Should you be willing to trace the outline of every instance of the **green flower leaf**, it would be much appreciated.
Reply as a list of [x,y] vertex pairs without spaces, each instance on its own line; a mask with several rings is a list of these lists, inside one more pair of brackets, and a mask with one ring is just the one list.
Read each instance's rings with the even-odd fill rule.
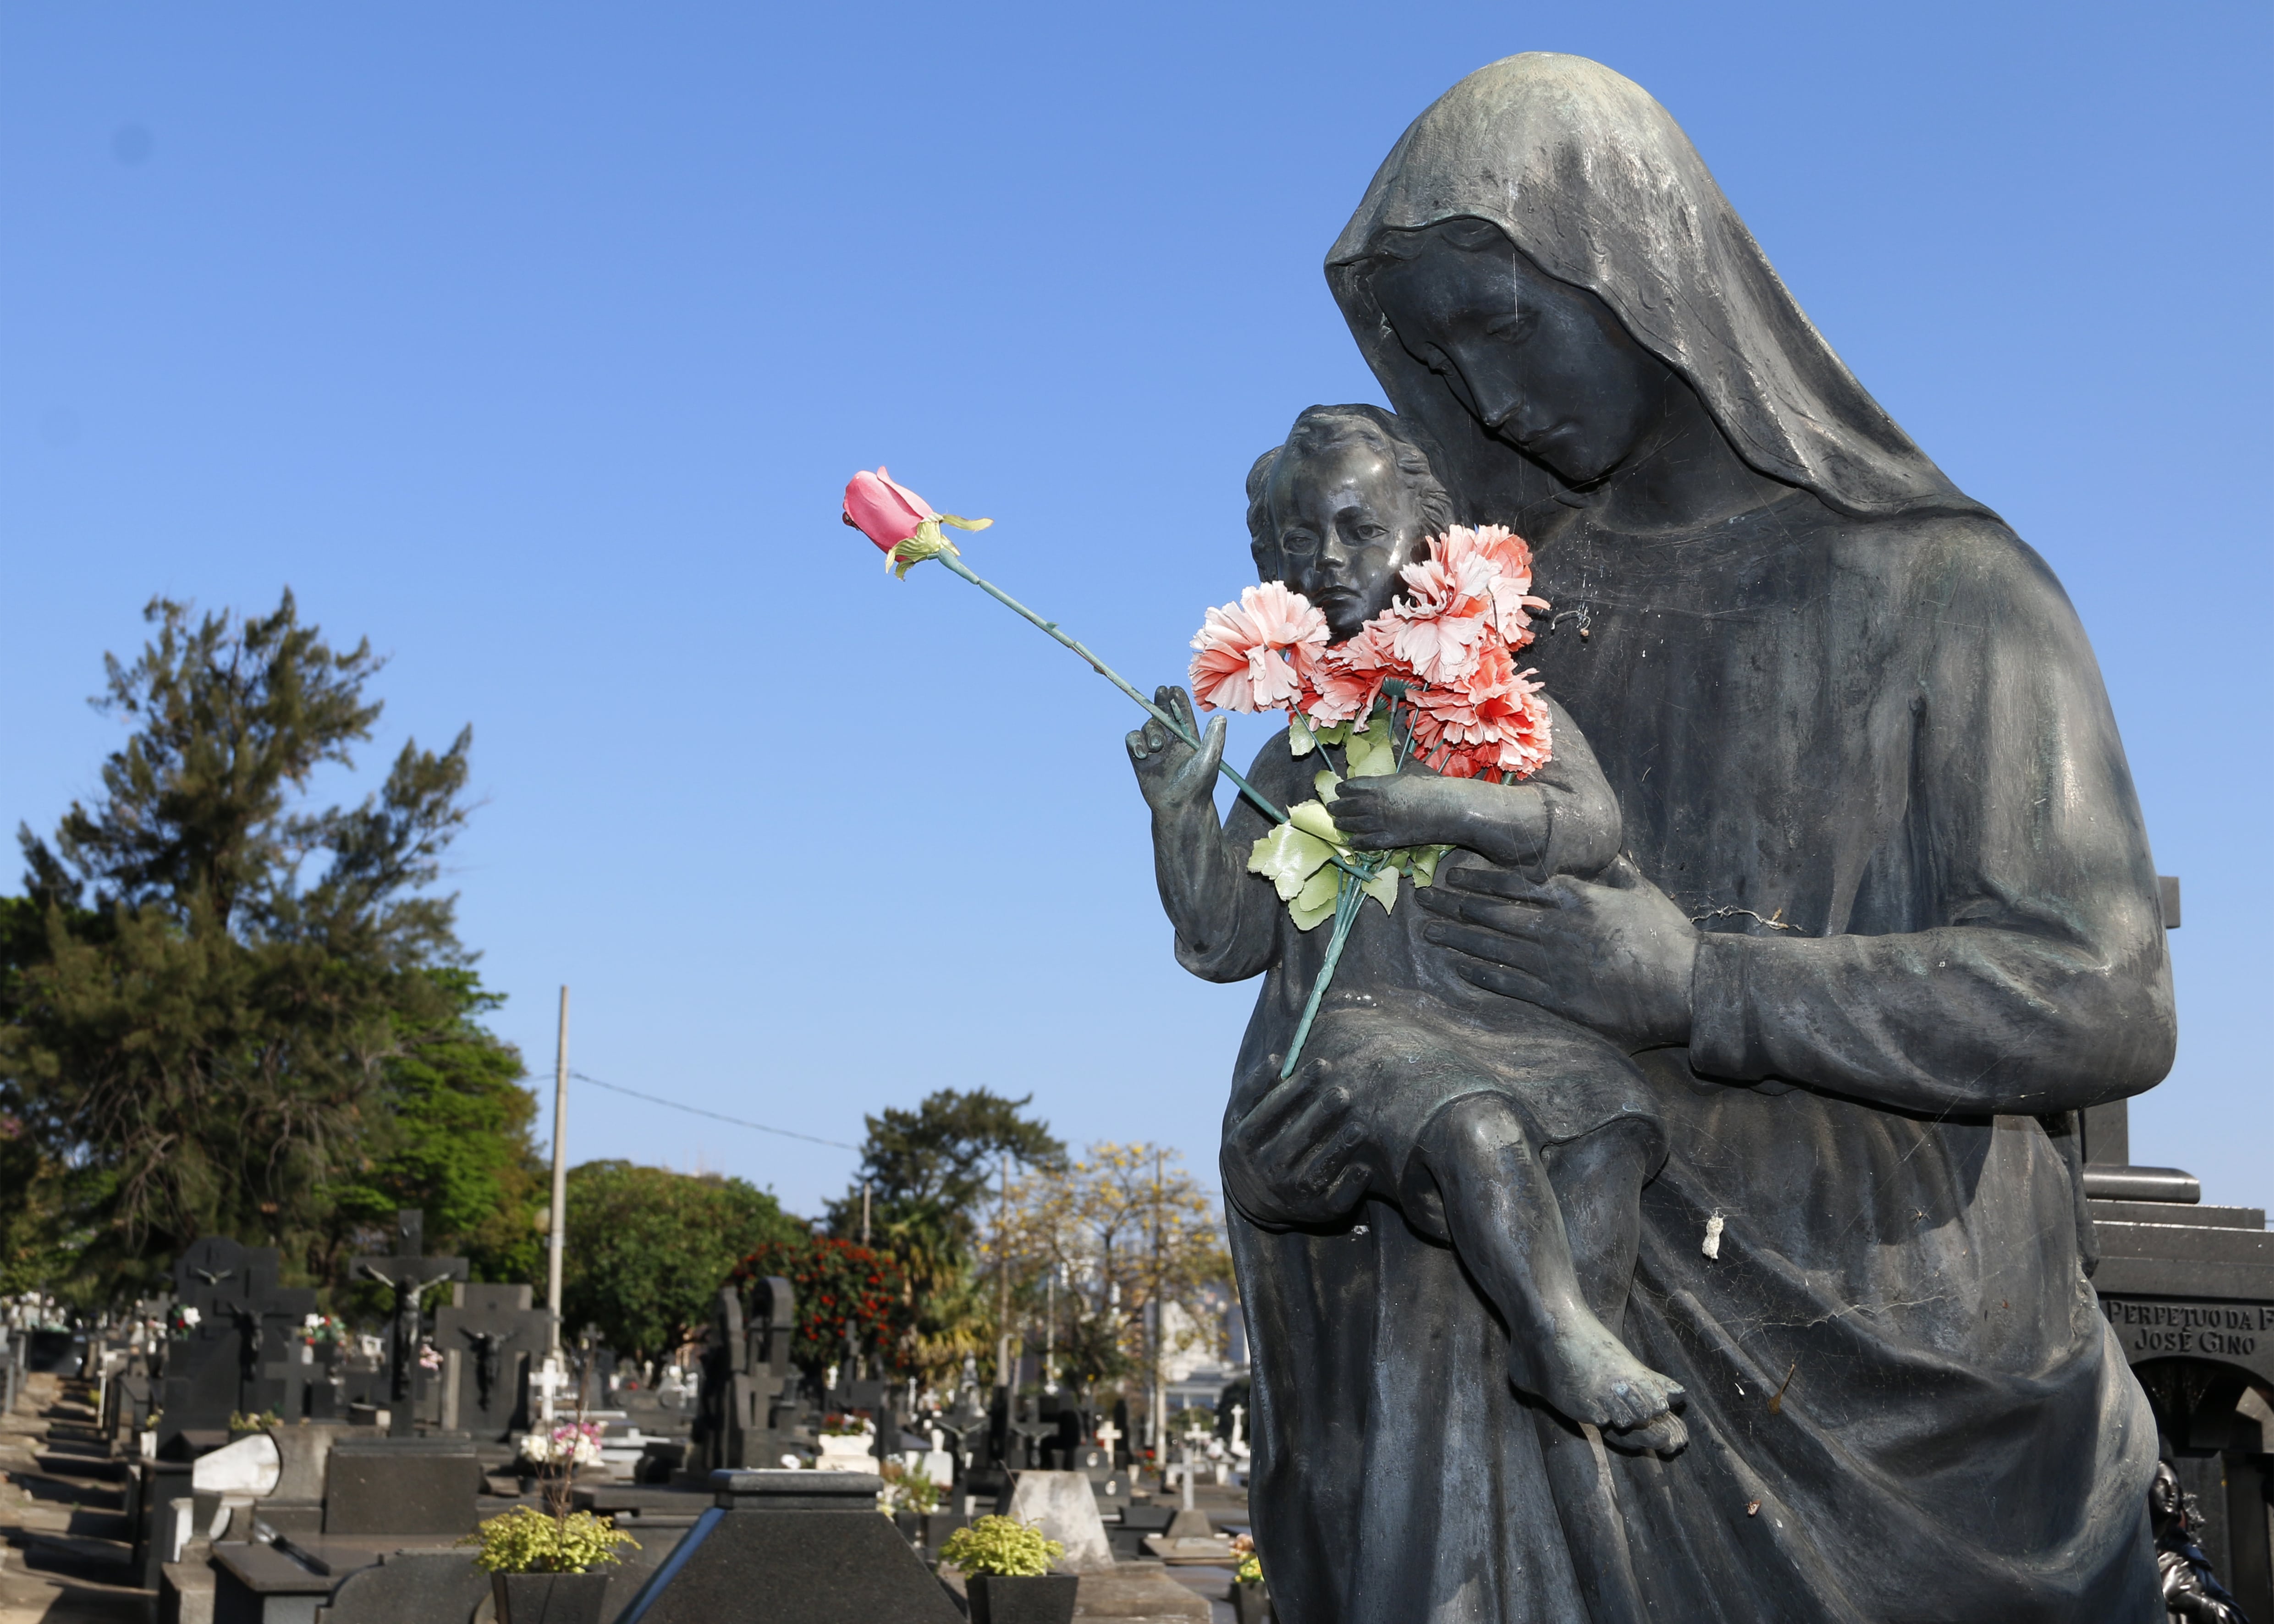
[[1335,913],[1342,870],[1331,866],[1320,868],[1289,902],[1291,916],[1299,930],[1309,931]]
[[1288,809],[1291,823],[1295,827],[1338,848],[1347,848],[1347,842],[1320,801],[1300,802]]
[[1248,871],[1270,879],[1282,900],[1292,902],[1313,876],[1329,864],[1336,853],[1333,846],[1288,823],[1278,825],[1254,843],[1247,866]]
[[1298,758],[1312,753],[1317,747],[1317,741],[1305,718],[1299,713],[1291,716],[1289,729],[1289,741],[1291,756]]
[[1443,856],[1454,848],[1449,845],[1432,845],[1411,849],[1405,854],[1408,860],[1406,867],[1417,887],[1433,884],[1435,868]]
[[937,521],[928,518],[920,523],[915,534],[893,545],[885,554],[885,567],[903,581],[915,564],[959,551],[942,533]]
[[1330,769],[1323,769],[1314,775],[1314,786],[1321,803],[1331,806],[1337,799],[1336,787],[1343,780]]
[[1394,913],[1398,893],[1399,869],[1386,865],[1381,872],[1364,883],[1363,889],[1367,895],[1381,904],[1386,913]]
[[970,519],[950,514],[942,514],[937,516],[940,523],[968,531],[978,531],[991,526],[992,518]]
[[1350,778],[1394,775],[1398,769],[1389,714],[1386,708],[1374,712],[1363,731],[1353,733],[1346,742]]

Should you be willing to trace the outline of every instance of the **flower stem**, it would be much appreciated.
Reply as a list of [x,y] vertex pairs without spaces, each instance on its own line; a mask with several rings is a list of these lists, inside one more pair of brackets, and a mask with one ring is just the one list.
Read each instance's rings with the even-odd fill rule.
[[1354,870],[1346,868],[1339,877],[1337,906],[1332,933],[1325,956],[1279,1073],[1282,1082],[1291,1078],[1298,1066],[1304,1046],[1364,899],[1363,881],[1356,876]]
[[[953,551],[937,554],[939,562],[1024,618],[1077,655],[1190,747],[1199,750],[1201,742],[1176,718],[1151,701],[1075,639],[968,568]],[[1288,823],[1288,816],[1231,766],[1220,762],[1217,770],[1273,823]]]

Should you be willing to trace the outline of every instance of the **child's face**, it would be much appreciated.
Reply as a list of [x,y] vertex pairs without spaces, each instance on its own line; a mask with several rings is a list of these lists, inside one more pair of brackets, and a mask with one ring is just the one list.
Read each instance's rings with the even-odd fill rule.
[[1325,613],[1334,643],[1345,641],[1388,608],[1402,586],[1399,571],[1427,555],[1427,531],[1415,497],[1390,456],[1361,440],[1345,440],[1297,455],[1283,456],[1272,475],[1271,508],[1287,583]]

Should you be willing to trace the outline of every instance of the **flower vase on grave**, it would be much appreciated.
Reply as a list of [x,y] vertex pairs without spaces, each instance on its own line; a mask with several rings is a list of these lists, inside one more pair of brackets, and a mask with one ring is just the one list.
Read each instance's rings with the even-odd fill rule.
[[602,1572],[493,1574],[492,1580],[497,1624],[602,1624],[603,1610],[612,1575]]
[[1266,1585],[1260,1582],[1233,1583],[1231,1593],[1237,1624],[1276,1624],[1276,1616]]
[[1276,1617],[1252,1535],[1242,1533],[1231,1541],[1231,1552],[1236,1565],[1230,1595],[1238,1624],[1276,1624]]
[[1071,1624],[1077,1600],[1078,1577],[1071,1575],[1019,1576],[974,1575],[966,1582],[973,1624]]

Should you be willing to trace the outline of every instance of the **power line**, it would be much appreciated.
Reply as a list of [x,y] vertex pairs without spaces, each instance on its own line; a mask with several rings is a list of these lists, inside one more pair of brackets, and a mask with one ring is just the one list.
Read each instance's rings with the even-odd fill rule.
[[642,1101],[751,1130],[859,1153],[862,1147],[843,1142],[751,1122],[647,1094],[597,1079],[580,1071],[571,1071],[569,1075],[577,1080]]

